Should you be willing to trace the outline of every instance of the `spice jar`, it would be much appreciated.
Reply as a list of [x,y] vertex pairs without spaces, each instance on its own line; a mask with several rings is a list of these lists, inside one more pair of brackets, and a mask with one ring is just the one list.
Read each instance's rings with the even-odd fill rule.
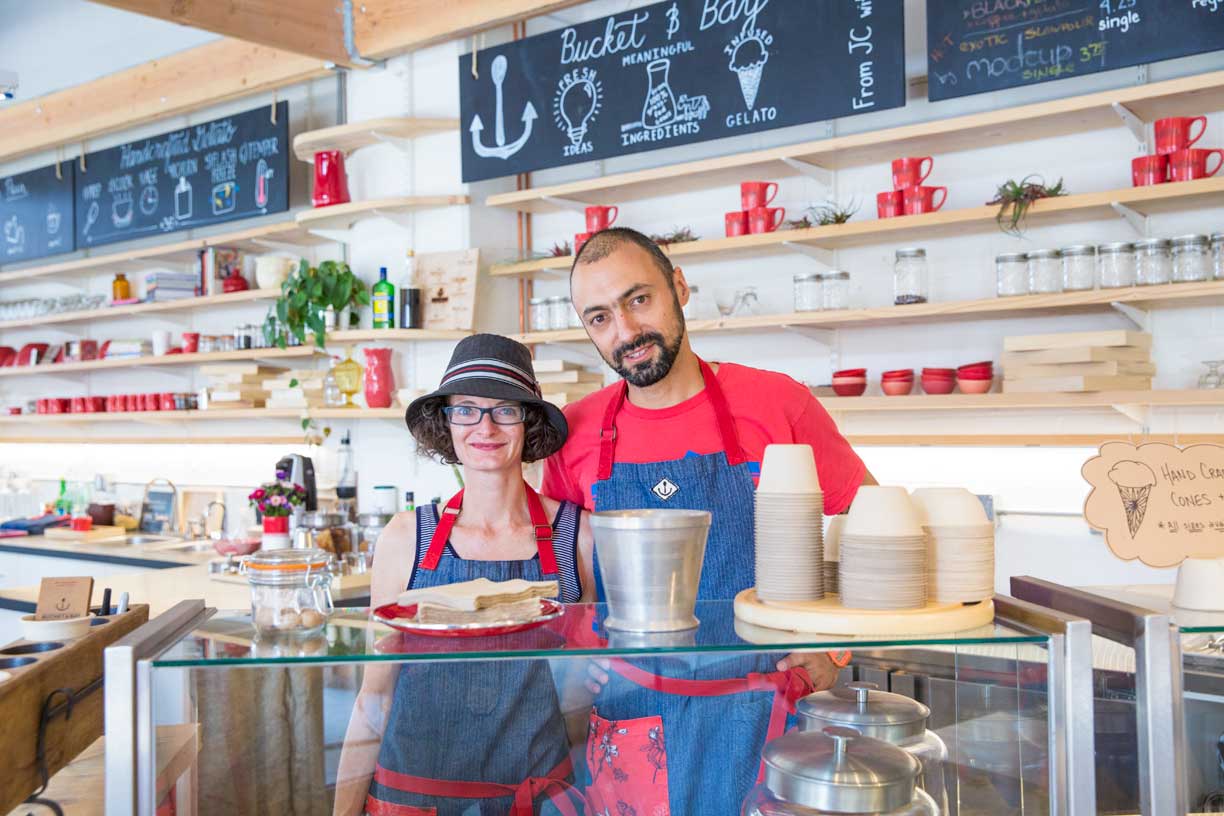
[[531,331],[545,331],[549,330],[549,311],[547,300],[541,297],[530,298],[529,305],[529,323]]
[[822,308],[822,276],[818,273],[806,273],[793,276],[794,312],[806,312],[817,311]]
[[244,324],[236,327],[233,333],[233,348],[236,350],[248,350],[252,348],[252,341],[249,326]]
[[1133,244],[1136,258],[1136,285],[1156,285],[1169,283],[1172,279],[1172,259],[1170,250],[1171,242],[1165,239],[1154,238],[1138,241]]
[[920,248],[904,248],[896,251],[894,269],[894,281],[895,305],[919,304],[927,302],[929,295],[929,278],[925,250]]
[[850,276],[847,271],[835,270],[822,274],[821,279],[822,308],[826,310],[849,309],[850,282]]
[[567,299],[560,296],[548,298],[547,302],[549,313],[548,325],[550,330],[562,330],[566,328],[568,324]]
[[1100,287],[1105,288],[1131,287],[1135,284],[1136,274],[1134,249],[1132,244],[1128,242],[1117,242],[1101,245],[1098,249]]
[[321,631],[334,608],[331,596],[330,554],[318,549],[279,549],[254,553],[243,562],[251,593],[251,608],[254,625],[260,633],[307,635]]
[[1072,245],[1061,249],[1063,273],[1063,287],[1065,291],[1083,291],[1095,289],[1096,284],[1096,247],[1092,245]]
[[1213,255],[1214,277],[1217,280],[1224,280],[1224,232],[1217,232],[1212,234],[1211,239],[1211,243]]
[[997,296],[1002,297],[1008,297],[1028,294],[1029,286],[1027,263],[1027,256],[1023,253],[1005,253],[996,256],[996,262]]
[[1205,235],[1192,234],[1180,236],[1172,239],[1173,282],[1193,282],[1210,280],[1213,274],[1209,238]]
[[1035,294],[1059,293],[1063,291],[1061,260],[1061,252],[1056,249],[1043,249],[1028,253],[1028,268],[1027,275],[1029,292]]

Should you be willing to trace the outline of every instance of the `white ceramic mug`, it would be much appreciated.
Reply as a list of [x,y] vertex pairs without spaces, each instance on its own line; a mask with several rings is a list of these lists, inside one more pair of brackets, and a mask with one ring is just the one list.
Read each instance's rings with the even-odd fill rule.
[[152,345],[152,351],[154,356],[160,356],[165,355],[169,348],[170,342],[170,332],[167,330],[154,330],[151,335]]

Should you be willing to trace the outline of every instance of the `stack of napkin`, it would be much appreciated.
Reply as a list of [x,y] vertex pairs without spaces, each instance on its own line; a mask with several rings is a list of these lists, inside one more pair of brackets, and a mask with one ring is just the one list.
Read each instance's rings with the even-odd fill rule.
[[442,586],[408,590],[398,596],[398,604],[404,606],[417,605],[416,621],[423,624],[518,623],[527,622],[537,617],[541,610],[540,599],[557,597],[559,590],[558,581],[529,581],[521,579],[499,582],[481,578],[475,580]]

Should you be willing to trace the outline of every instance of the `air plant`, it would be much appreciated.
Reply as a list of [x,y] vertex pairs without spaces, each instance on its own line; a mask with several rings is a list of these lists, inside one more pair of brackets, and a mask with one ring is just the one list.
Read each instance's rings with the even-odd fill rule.
[[799,230],[813,228],[813,223],[809,217],[805,215],[804,217],[797,219],[785,220],[779,230]]
[[1063,196],[1068,195],[1061,177],[1055,185],[1046,185],[1043,178],[1037,175],[1030,175],[1017,182],[1011,178],[999,187],[995,198],[986,204],[1001,206],[995,220],[1003,232],[1016,236],[1022,235],[1021,225],[1034,202],[1043,198]]
[[562,241],[560,244],[554,243],[549,252],[550,257],[567,257],[573,254],[573,250],[569,241]]
[[670,233],[656,234],[649,235],[650,239],[660,246],[665,247],[669,245],[696,241],[700,238],[688,227],[674,228]]
[[809,207],[806,212],[805,220],[809,220],[820,226],[824,226],[847,223],[857,212],[860,206],[857,200],[851,199],[849,203],[844,205],[836,201],[831,200]]

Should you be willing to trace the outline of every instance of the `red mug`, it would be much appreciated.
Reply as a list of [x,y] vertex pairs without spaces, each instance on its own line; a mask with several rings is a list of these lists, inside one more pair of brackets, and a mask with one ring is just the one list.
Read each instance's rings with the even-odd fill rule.
[[[1186,181],[1214,176],[1224,164],[1224,150],[1218,149],[1203,149],[1189,148],[1183,150],[1179,150],[1169,154],[1169,176],[1171,181]],[[1217,163],[1213,169],[1207,171],[1207,163],[1209,155],[1215,155],[1218,159]]]
[[8,414],[15,416],[22,414],[22,409],[17,406],[10,406],[8,409]]
[[[916,186],[907,188],[903,191],[904,199],[904,212],[908,215],[926,213],[938,211],[946,201],[948,188],[940,186]],[[941,192],[942,196],[936,205],[934,201],[936,192]]]
[[[1207,125],[1207,117],[1202,116],[1194,117],[1172,117],[1156,120],[1154,124],[1154,128],[1157,154],[1168,154],[1189,148],[1204,135]],[[1195,122],[1201,124],[1198,133],[1191,138],[1190,133]]]
[[904,215],[904,195],[902,190],[891,190],[883,192],[877,194],[877,210],[879,219],[888,218]]
[[585,209],[587,233],[595,233],[611,227],[615,222],[619,214],[619,209],[615,206],[590,206]]
[[[894,190],[903,190],[907,188],[921,186],[933,170],[933,158],[929,156],[915,157],[899,158],[892,161],[891,165]],[[926,169],[923,173],[922,166],[926,162]]]
[[200,334],[195,332],[184,332],[182,335],[183,342],[182,347],[184,353],[194,353],[198,352],[198,347]]
[[107,413],[116,411],[115,395],[109,395],[105,398],[104,409]]
[[160,395],[157,393],[148,393],[143,395],[143,403],[145,411],[157,411],[160,407]]
[[1167,179],[1168,169],[1168,156],[1164,154],[1157,154],[1138,157],[1132,159],[1132,185],[1138,187],[1164,183]]
[[349,202],[350,198],[342,150],[331,150],[314,153],[314,184],[312,202],[315,207],[327,206]]
[[785,208],[771,208],[762,206],[753,208],[749,213],[749,232],[755,234],[774,232],[785,218]]
[[734,211],[725,214],[725,233],[727,237],[736,237],[748,234],[749,230],[749,213],[746,211]]
[[87,413],[99,413],[105,411],[105,401],[103,397],[97,396],[93,396],[85,398],[85,408]]
[[77,397],[70,399],[69,413],[86,413],[86,402],[84,397]]
[[591,238],[594,233],[591,232],[575,233],[573,247],[573,252],[576,257],[586,242]]
[[174,393],[169,392],[159,394],[159,406],[161,411],[171,411],[175,410],[175,402]]
[[763,182],[752,181],[741,183],[741,195],[742,209],[747,212],[759,207],[767,207],[777,195],[778,185],[772,182]]
[[69,413],[70,404],[70,400],[65,398],[50,398],[48,401],[48,413],[55,414]]
[[36,414],[44,414],[49,413],[49,400],[45,398],[36,399]]
[[131,412],[143,411],[143,399],[141,395],[137,394],[128,394],[124,402],[124,410]]

